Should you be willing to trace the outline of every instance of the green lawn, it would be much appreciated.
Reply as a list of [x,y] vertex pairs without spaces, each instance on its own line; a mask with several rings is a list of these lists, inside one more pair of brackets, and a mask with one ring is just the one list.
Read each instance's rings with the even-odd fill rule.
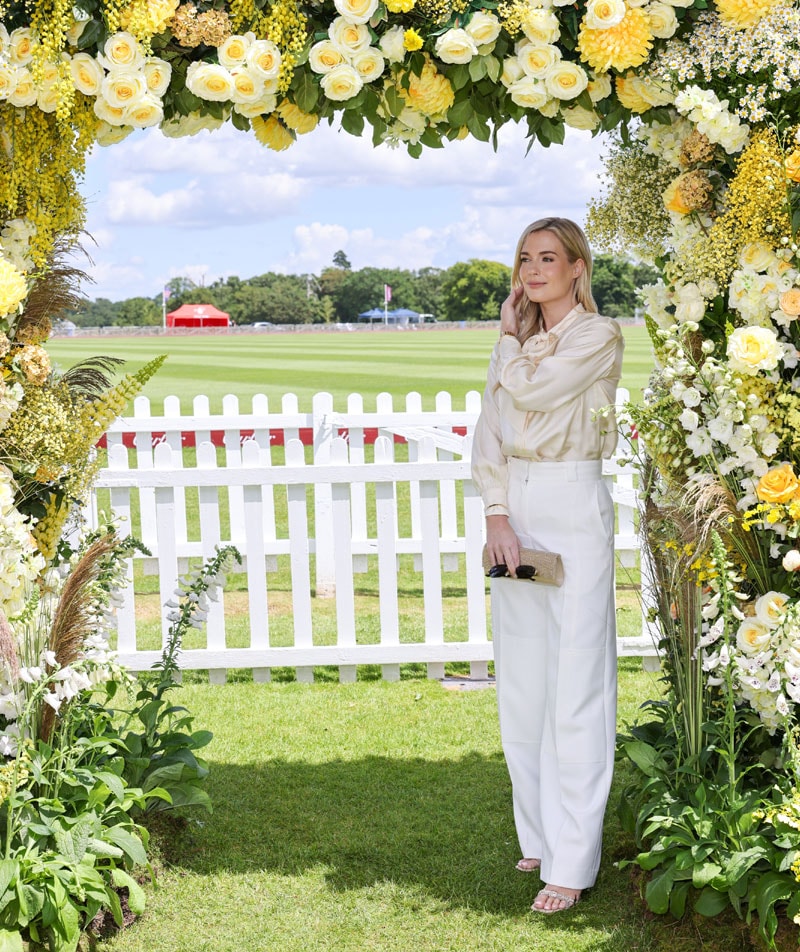
[[[367,410],[374,408],[374,395],[386,391],[397,401],[413,390],[421,393],[424,408],[432,410],[435,394],[442,390],[452,393],[455,409],[461,408],[466,391],[483,389],[489,356],[497,336],[497,328],[465,328],[411,332],[362,330],[350,332],[323,331],[171,337],[107,337],[55,338],[48,343],[48,351],[63,370],[82,359],[100,354],[122,358],[129,362],[125,370],[134,371],[158,353],[169,354],[167,362],[147,386],[145,393],[158,408],[166,395],[180,396],[188,413],[192,396],[205,393],[211,400],[212,412],[221,412],[221,398],[230,392],[241,398],[246,408],[252,395],[264,392],[277,412],[284,393],[296,393],[302,410],[309,410],[312,395],[323,390],[332,393],[339,408],[350,393],[363,393]],[[626,349],[623,382],[636,399],[652,367],[649,339],[643,326],[625,327]]]

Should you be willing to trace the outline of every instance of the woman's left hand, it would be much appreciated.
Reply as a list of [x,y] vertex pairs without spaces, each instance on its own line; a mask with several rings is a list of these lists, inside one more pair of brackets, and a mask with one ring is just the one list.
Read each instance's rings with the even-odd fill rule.
[[510,334],[517,335],[519,331],[519,320],[518,307],[523,294],[524,287],[520,286],[513,289],[503,303],[501,307],[501,319],[500,330],[501,334]]

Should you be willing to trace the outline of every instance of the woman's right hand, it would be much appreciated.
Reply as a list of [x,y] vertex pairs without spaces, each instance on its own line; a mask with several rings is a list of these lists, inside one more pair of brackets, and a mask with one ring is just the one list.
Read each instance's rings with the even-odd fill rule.
[[519,316],[518,309],[524,290],[522,286],[512,289],[512,290],[501,306],[501,319],[500,330],[501,334],[512,334],[517,335],[519,331]]
[[520,547],[519,541],[506,515],[492,515],[486,517],[487,551],[492,565],[505,564],[508,568],[510,574],[515,575],[516,568],[520,565],[519,551]]

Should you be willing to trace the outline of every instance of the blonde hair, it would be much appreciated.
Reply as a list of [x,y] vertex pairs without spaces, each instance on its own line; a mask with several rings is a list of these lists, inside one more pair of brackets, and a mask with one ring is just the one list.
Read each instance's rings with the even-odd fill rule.
[[[582,305],[588,312],[597,312],[597,307],[591,291],[592,257],[587,238],[581,228],[571,220],[557,217],[548,217],[537,220],[525,228],[517,244],[511,280],[512,289],[520,286],[520,259],[524,243],[530,234],[540,231],[549,231],[559,239],[567,255],[568,261],[572,264],[581,259],[585,265],[583,271],[574,281],[574,291],[576,302]],[[520,320],[518,338],[522,343],[543,327],[543,323],[540,305],[524,297],[520,309]]]

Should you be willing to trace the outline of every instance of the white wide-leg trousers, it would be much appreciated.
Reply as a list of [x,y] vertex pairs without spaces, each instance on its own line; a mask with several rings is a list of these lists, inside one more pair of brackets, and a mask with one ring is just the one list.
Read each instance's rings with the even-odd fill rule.
[[601,460],[541,463],[510,459],[508,494],[510,521],[523,546],[560,552],[564,565],[564,584],[560,588],[517,579],[492,579],[491,604],[501,739],[512,783],[514,815],[522,856],[541,859],[541,876],[545,883],[579,890],[593,885],[599,869],[603,821],[613,770],[616,723],[616,639],[614,589],[614,507],[601,474]]

